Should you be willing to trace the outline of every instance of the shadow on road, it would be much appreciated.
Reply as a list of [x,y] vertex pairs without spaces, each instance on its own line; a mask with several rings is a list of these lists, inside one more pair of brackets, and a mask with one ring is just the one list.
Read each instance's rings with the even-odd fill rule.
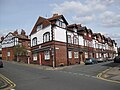
[[117,63],[112,62],[108,63],[101,66],[106,66],[114,68],[112,67],[120,67],[120,63]]

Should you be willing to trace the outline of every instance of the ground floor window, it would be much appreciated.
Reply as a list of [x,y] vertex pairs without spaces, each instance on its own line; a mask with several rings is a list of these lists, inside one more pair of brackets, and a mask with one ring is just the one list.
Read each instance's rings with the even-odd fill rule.
[[72,58],[72,51],[68,51],[68,54],[69,58]]
[[33,54],[33,61],[37,61],[37,53],[35,54]]
[[93,57],[92,53],[89,53],[91,59]]
[[74,58],[78,58],[78,52],[74,52]]
[[7,54],[7,56],[10,56],[10,51],[8,51]]
[[88,58],[88,52],[85,52],[85,58]]
[[50,51],[44,51],[44,56],[45,60],[49,60],[50,58]]
[[96,53],[96,58],[98,58],[98,53]]
[[99,53],[99,57],[101,57],[101,53]]

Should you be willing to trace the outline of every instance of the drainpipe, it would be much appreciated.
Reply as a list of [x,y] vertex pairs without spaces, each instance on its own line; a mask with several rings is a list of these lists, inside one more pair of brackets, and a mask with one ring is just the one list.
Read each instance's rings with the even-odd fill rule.
[[67,27],[66,29],[66,48],[67,52],[66,50],[67,56],[67,66],[69,66],[69,62],[68,55],[68,38],[67,31]]
[[55,66],[55,42],[54,38],[55,40],[54,35],[53,26],[54,28],[53,24],[51,27],[52,35],[53,46],[54,45],[52,48],[52,55],[53,59],[52,63],[53,65],[53,69]]

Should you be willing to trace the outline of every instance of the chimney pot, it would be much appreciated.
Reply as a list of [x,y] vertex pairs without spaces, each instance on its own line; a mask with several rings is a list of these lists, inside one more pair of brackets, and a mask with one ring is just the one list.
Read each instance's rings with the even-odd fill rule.
[[58,13],[54,13],[56,14],[53,14],[53,17],[58,16]]

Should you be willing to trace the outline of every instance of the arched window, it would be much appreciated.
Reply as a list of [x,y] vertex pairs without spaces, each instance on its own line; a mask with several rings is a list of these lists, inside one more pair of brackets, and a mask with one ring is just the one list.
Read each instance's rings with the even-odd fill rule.
[[34,37],[32,40],[32,46],[38,45],[37,44],[37,37]]
[[43,34],[43,42],[47,42],[50,41],[50,32],[47,32]]

